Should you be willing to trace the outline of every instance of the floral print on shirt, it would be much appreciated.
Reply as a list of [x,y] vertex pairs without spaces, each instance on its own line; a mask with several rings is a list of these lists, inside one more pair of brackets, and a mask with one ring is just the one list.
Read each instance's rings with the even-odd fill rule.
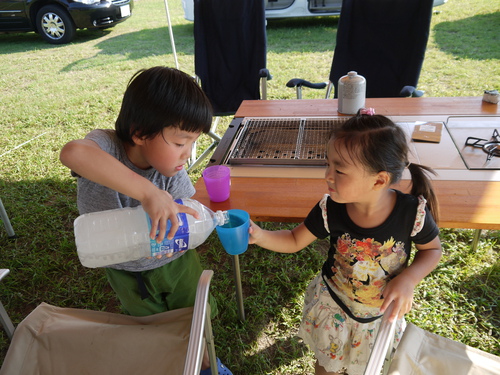
[[372,307],[379,307],[382,303],[382,292],[390,276],[397,275],[405,266],[407,255],[402,242],[395,242],[393,238],[381,243],[370,238],[360,240],[351,238],[349,234],[345,234],[337,239],[337,250],[334,256],[334,265],[332,269],[334,275],[330,280],[336,289],[350,300]]

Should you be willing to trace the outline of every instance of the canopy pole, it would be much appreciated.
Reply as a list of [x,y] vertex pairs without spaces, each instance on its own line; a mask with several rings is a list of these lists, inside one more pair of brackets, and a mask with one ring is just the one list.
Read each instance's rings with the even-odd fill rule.
[[172,50],[174,56],[175,64],[176,69],[179,69],[179,67],[176,50],[172,27],[171,22],[169,9],[168,4],[168,0],[164,0],[165,7],[166,11],[168,25],[169,31],[170,39]]

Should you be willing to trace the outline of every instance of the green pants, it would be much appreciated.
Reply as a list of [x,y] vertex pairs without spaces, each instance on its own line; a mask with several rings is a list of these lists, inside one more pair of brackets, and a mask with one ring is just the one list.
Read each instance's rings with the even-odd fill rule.
[[[181,257],[156,269],[136,273],[127,271],[106,268],[106,274],[109,282],[119,298],[125,313],[134,316],[146,316],[177,309],[194,306],[197,286],[199,279],[203,270],[196,250],[189,250]],[[209,298],[212,319],[217,314],[217,307],[214,299],[210,294]],[[141,291],[140,286],[141,282],[146,289]]]

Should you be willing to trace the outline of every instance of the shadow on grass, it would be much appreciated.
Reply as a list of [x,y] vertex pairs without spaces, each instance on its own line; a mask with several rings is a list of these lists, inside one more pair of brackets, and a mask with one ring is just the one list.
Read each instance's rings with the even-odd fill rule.
[[[151,29],[146,29],[117,35],[108,39],[104,39],[96,44],[96,48],[100,49],[99,55],[115,55],[126,56],[127,59],[139,59],[149,57],[153,55],[172,53],[168,26]],[[110,33],[112,29],[101,30],[85,29],[83,30],[77,30],[77,35],[74,41],[69,44],[55,45],[45,42],[39,35],[34,32],[0,32],[0,43],[2,47],[0,50],[0,54],[7,54],[18,53],[41,50],[57,50],[95,40],[102,38]],[[173,30],[176,50],[179,54],[194,54],[194,49],[193,28],[193,24],[184,24],[182,25],[173,26]],[[85,60],[72,62],[65,70],[70,70],[81,65]]]
[[[170,42],[168,27],[161,27],[152,29],[145,29],[115,36],[101,41],[96,44],[96,48],[100,51],[95,55],[84,59],[76,60],[67,65],[62,71],[65,72],[77,70],[92,69],[101,66],[106,66],[111,65],[115,62],[129,60],[138,60],[157,55],[162,55],[174,53]],[[192,24],[173,26],[176,51],[178,55],[185,55],[189,56],[194,54],[194,42],[192,34]]]
[[34,32],[0,32],[0,43],[2,47],[0,50],[0,54],[6,54],[27,52],[41,50],[48,50],[52,49],[56,51],[75,44],[80,44],[92,40],[100,38],[110,33],[110,29],[102,30],[90,30],[87,29],[83,30],[77,30],[76,36],[73,42],[69,44],[55,45],[47,42],[38,34]]
[[267,19],[267,30],[286,29],[302,29],[306,28],[327,27],[332,27],[337,28],[339,20],[339,16],[324,16],[322,17],[308,17],[284,18],[280,19],[276,18]]
[[436,43],[441,50],[458,58],[477,60],[500,59],[500,41],[499,37],[500,11],[488,14],[482,14],[460,20],[440,23],[434,27],[435,37]]

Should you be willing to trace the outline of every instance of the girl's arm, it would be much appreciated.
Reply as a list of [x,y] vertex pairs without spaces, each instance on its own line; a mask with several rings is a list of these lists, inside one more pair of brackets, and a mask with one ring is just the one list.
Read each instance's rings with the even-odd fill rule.
[[440,260],[442,254],[441,247],[441,243],[438,236],[433,240],[426,244],[420,245],[416,245],[417,252],[413,261],[410,266],[388,283],[383,292],[384,301],[381,307],[382,314],[387,309],[392,301],[395,301],[395,306],[390,317],[390,321],[396,318],[400,319],[405,314],[411,310],[413,299],[414,289],[420,281],[430,273],[436,267]]
[[[174,237],[179,225],[176,215],[181,211],[197,217],[197,212],[193,209],[186,206],[176,204],[169,193],[156,187],[152,182],[134,172],[108,153],[102,150],[94,141],[82,139],[69,142],[61,149],[60,159],[63,164],[82,177],[112,189],[139,201],[152,220],[150,237],[160,242],[164,239],[168,220],[171,221],[172,226],[168,234],[169,239]],[[156,238],[156,228],[159,228],[159,233]]]
[[307,228],[303,222],[292,230],[282,230],[274,231],[264,230],[251,221],[251,225],[249,231],[250,235],[249,242],[251,244],[256,244],[262,247],[276,252],[285,253],[294,253],[304,248],[317,239]]

